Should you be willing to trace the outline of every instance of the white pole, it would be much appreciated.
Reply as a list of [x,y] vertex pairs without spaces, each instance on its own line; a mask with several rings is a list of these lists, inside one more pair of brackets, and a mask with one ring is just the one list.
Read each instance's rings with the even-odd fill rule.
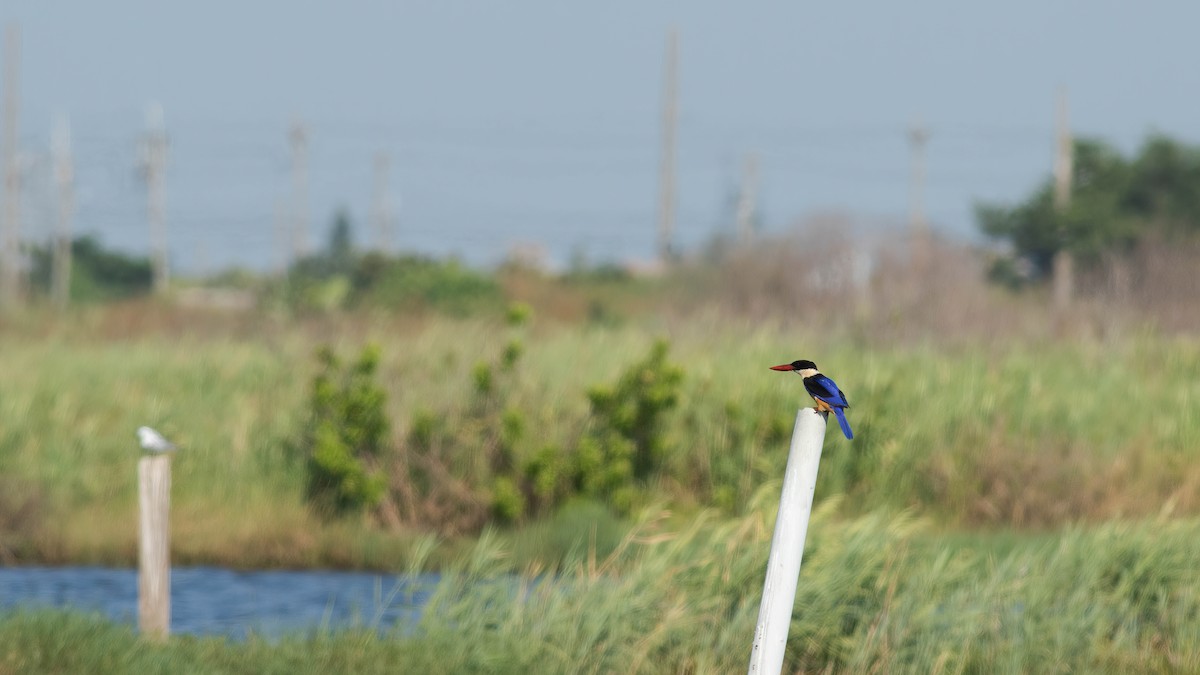
[[783,483],[780,505],[775,526],[748,672],[752,675],[781,673],[806,535],[810,517],[818,469],[826,427],[826,418],[811,407],[798,410]]
[[165,640],[169,634],[170,608],[169,515],[170,488],[171,478],[169,454],[145,455],[139,461],[139,628],[143,636],[153,640]]

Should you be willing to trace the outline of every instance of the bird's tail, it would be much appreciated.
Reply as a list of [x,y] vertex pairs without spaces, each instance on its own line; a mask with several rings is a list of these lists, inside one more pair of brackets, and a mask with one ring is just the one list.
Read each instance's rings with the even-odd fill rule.
[[852,439],[853,435],[849,424],[842,407],[833,407],[833,411],[846,438],[848,439]]

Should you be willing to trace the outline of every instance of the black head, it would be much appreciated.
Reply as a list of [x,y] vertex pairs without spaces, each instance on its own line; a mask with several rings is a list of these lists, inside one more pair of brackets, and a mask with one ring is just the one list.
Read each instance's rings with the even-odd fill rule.
[[771,367],[772,370],[781,371],[794,371],[798,372],[810,369],[813,370],[817,370],[815,363],[809,360],[797,360],[790,363]]

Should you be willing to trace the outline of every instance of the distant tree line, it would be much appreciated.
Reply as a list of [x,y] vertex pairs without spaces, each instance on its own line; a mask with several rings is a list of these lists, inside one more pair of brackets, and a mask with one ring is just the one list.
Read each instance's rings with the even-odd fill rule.
[[1200,148],[1161,136],[1150,137],[1133,157],[1126,158],[1110,145],[1097,139],[1079,139],[1074,145],[1073,187],[1069,205],[1061,210],[1055,208],[1053,179],[1049,178],[1018,204],[977,204],[976,217],[983,232],[995,240],[1008,242],[1010,250],[995,260],[990,272],[993,279],[1016,287],[1046,280],[1052,275],[1052,261],[1058,252],[1065,251],[1086,269],[1108,260],[1125,258],[1149,237],[1194,239],[1200,237]]
[[[153,283],[153,269],[149,257],[129,255],[105,248],[97,235],[89,234],[75,238],[71,243],[72,265],[69,294],[72,301],[79,302],[109,301],[150,294]],[[30,251],[31,268],[29,278],[30,290],[34,295],[47,296],[51,293],[53,269],[52,247],[46,245],[33,247]]]
[[349,214],[343,209],[336,213],[331,223],[326,247],[293,263],[282,283],[275,288],[275,296],[288,306],[300,310],[318,310],[370,306],[404,309],[434,309],[454,314],[463,314],[487,307],[495,307],[502,298],[502,289],[493,277],[470,268],[454,258],[442,260],[415,254],[389,255],[375,251],[361,253],[353,247],[353,227]]

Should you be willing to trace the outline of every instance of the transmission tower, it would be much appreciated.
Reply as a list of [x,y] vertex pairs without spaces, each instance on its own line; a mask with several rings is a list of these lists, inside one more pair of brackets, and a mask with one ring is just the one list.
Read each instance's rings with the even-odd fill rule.
[[309,226],[308,170],[308,129],[301,121],[295,121],[290,129],[289,136],[292,152],[293,195],[291,232],[292,256],[293,262],[309,254],[308,232]]
[[372,210],[372,217],[375,233],[377,250],[382,253],[387,253],[392,249],[393,225],[394,219],[389,187],[389,177],[390,161],[388,155],[382,152],[377,154],[374,160],[374,190]]
[[16,308],[20,299],[20,253],[19,249],[20,233],[20,168],[18,150],[19,68],[20,38],[18,24],[12,23],[7,26],[5,37],[4,63],[3,136],[4,204],[2,230],[3,238],[0,265],[0,304],[5,309]]
[[[1073,140],[1069,127],[1069,116],[1067,92],[1065,87],[1059,89],[1057,97],[1056,146],[1054,168],[1054,208],[1061,213],[1069,209],[1071,198],[1074,160],[1073,151]],[[1053,290],[1054,308],[1059,313],[1065,312],[1071,306],[1074,289],[1074,260],[1063,241],[1059,241],[1059,248],[1052,261]]]
[[169,274],[167,250],[167,235],[165,213],[165,192],[164,175],[167,157],[167,140],[162,105],[153,102],[146,111],[147,130],[143,138],[141,148],[141,166],[147,190],[147,213],[149,224],[153,273],[153,289],[156,294],[165,293],[169,285]]
[[739,241],[742,245],[746,245],[753,239],[755,222],[757,210],[758,159],[756,153],[747,153],[743,164],[741,184],[739,188],[736,212],[736,228]]
[[673,27],[668,31],[664,70],[664,82],[662,118],[662,151],[660,170],[659,227],[659,240],[658,244],[660,259],[666,262],[673,256],[672,241],[675,218],[676,196],[675,156],[678,119],[678,30]]
[[69,121],[65,116],[57,119],[52,132],[51,147],[54,179],[57,191],[57,208],[52,263],[52,297],[57,307],[65,308],[69,303],[72,260],[72,222],[75,208],[74,193],[74,171],[71,147],[71,133]]

